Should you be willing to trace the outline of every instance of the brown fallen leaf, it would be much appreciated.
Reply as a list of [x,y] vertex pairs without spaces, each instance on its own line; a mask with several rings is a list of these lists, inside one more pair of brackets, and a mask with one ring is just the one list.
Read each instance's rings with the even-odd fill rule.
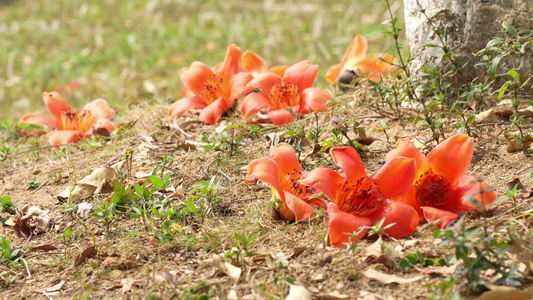
[[516,138],[511,138],[511,136],[517,135],[520,133],[512,132],[508,132],[510,133],[505,133],[505,135],[504,136],[508,143],[508,145],[506,149],[508,153],[512,153],[524,149],[528,149],[533,142],[533,138],[531,136],[527,136],[523,142],[520,141]]
[[288,260],[291,260],[296,258],[304,252],[308,248],[304,246],[305,247],[294,247],[294,251],[293,254],[288,257]]
[[505,299],[522,300],[531,299],[533,296],[533,292],[529,290],[523,291],[524,290],[519,290],[513,287],[505,286],[501,286],[489,284],[486,284],[486,287],[490,289],[490,290],[484,293],[480,296],[474,299],[477,300],[498,300]]
[[479,122],[480,123],[499,123],[500,121],[497,116],[494,108],[491,108],[491,109],[484,111],[480,113],[475,116],[475,120]]
[[507,188],[512,191],[513,190],[515,185],[517,185],[517,191],[521,192],[520,193],[520,197],[524,199],[529,198],[531,195],[532,190],[529,190],[521,183],[519,178],[514,178],[513,180],[506,183]]
[[496,116],[502,120],[507,120],[507,122],[514,113],[514,111],[512,110],[507,109],[502,111],[497,111],[495,112]]
[[39,207],[34,205],[29,208],[26,214],[20,219],[23,223],[28,221],[29,226],[33,229],[33,233],[36,234],[42,233],[47,231],[49,227],[50,223],[50,216],[48,215],[49,211],[40,209]]
[[49,251],[58,249],[57,247],[51,244],[44,244],[42,245],[36,246],[28,249],[28,252],[45,251]]
[[83,250],[80,255],[77,256],[75,260],[74,266],[77,267],[82,264],[87,260],[90,258],[92,258],[96,257],[97,253],[97,250],[95,246],[93,245]]
[[362,276],[363,275],[368,278],[373,279],[385,284],[396,283],[400,284],[411,283],[419,280],[423,278],[425,276],[418,276],[410,278],[399,277],[399,276],[387,274],[374,270],[376,269],[371,268],[367,270],[362,272]]
[[116,176],[115,169],[108,167],[101,167],[96,169],[90,174],[81,180],[75,183],[73,187],[69,186],[60,194],[57,197],[58,200],[63,202],[68,200],[71,202],[75,202],[80,199],[86,198],[99,193],[103,191],[104,184],[110,188],[105,190],[105,192],[112,192],[112,187],[111,182]]

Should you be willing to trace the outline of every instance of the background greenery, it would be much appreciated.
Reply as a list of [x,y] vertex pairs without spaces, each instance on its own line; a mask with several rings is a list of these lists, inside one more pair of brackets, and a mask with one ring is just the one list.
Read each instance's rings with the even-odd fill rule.
[[[227,46],[235,42],[243,51],[252,50],[263,56],[270,65],[291,64],[306,59],[320,65],[319,85],[326,85],[323,75],[330,65],[339,62],[346,48],[357,33],[369,38],[369,53],[383,51],[388,47],[380,23],[389,18],[384,2],[332,0],[317,1],[231,0],[224,1],[146,0],[119,1],[115,0],[55,0],[21,1],[0,5],[0,117],[18,119],[26,112],[47,112],[41,98],[42,92],[63,88],[74,80],[81,84],[75,90],[61,92],[74,108],[96,98],[104,98],[117,108],[125,108],[130,102],[159,100],[169,103],[179,98],[179,90],[184,88],[179,79],[179,70],[196,59],[212,66],[223,60]],[[403,14],[401,1],[395,1],[392,6],[397,15]]]

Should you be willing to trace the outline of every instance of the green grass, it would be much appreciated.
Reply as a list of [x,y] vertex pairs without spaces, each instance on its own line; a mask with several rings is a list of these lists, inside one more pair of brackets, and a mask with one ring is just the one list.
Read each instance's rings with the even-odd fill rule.
[[[223,60],[227,46],[235,42],[243,51],[252,50],[263,56],[270,65],[286,64],[291,65],[306,58],[320,66],[318,85],[326,85],[323,75],[330,65],[339,62],[347,46],[357,33],[369,37],[369,53],[385,50],[390,42],[385,40],[379,24],[388,16],[383,2],[331,0],[321,1],[236,1],[152,1],[144,0],[126,1],[106,0],[84,1],[79,0],[65,1],[36,1],[17,1],[0,7],[0,109],[0,117],[17,119],[27,112],[47,112],[41,97],[43,91],[48,91],[76,80],[82,85],[72,92],[63,92],[63,96],[75,107],[97,98],[105,98],[113,107],[122,108],[139,101],[166,100],[168,104],[177,99],[179,90],[184,88],[179,78],[179,70],[197,59],[211,66]],[[144,86],[147,80],[157,87],[156,93],[149,93]],[[402,14],[400,2],[395,13]]]

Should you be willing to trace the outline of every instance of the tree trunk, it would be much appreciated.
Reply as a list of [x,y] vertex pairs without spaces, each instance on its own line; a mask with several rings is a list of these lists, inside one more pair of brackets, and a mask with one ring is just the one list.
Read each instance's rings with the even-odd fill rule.
[[[411,72],[417,77],[420,73],[420,67],[434,61],[439,65],[439,61],[427,52],[436,49],[421,50],[422,45],[429,44],[442,45],[441,41],[422,12],[426,14],[435,26],[440,26],[442,39],[445,37],[444,28],[446,27],[447,43],[452,52],[452,60],[467,66],[458,77],[460,83],[465,83],[487,71],[487,67],[473,67],[481,59],[473,55],[483,49],[493,37],[503,37],[502,28],[502,22],[508,22],[518,30],[533,30],[533,0],[404,0],[406,36],[409,47],[414,58],[410,67]],[[533,75],[533,59],[531,43],[526,50],[524,64],[519,73],[522,81]],[[509,69],[513,66],[508,62],[507,68]]]

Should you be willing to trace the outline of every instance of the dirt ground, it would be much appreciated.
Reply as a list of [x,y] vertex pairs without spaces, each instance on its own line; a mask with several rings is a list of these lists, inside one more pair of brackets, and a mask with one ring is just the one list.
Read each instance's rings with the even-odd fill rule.
[[[209,126],[196,122],[193,112],[176,120],[191,137],[187,139],[166,116],[166,105],[151,106],[140,104],[129,111],[120,113],[113,121],[124,129],[108,140],[99,136],[94,143],[68,146],[62,151],[49,147],[31,148],[32,137],[0,164],[0,196],[10,195],[20,212],[33,205],[49,211],[51,222],[49,230],[31,237],[16,237],[12,228],[7,226],[0,230],[3,237],[12,237],[11,247],[24,247],[24,263],[14,266],[0,265],[0,277],[3,282],[0,299],[138,299],[150,297],[156,300],[155,291],[163,299],[208,299],[198,296],[204,293],[215,299],[248,299],[284,299],[290,288],[289,282],[305,287],[315,299],[427,299],[438,295],[438,290],[431,286],[444,282],[446,274],[423,275],[424,268],[420,265],[405,272],[398,269],[396,264],[407,254],[419,251],[426,257],[443,257],[449,260],[453,257],[453,248],[439,247],[440,241],[432,236],[432,228],[421,228],[411,237],[397,241],[385,240],[384,247],[387,256],[382,257],[374,237],[365,238],[359,243],[356,251],[351,252],[328,245],[324,213],[310,221],[290,224],[271,220],[269,203],[271,194],[270,188],[261,182],[254,185],[244,183],[248,162],[256,158],[267,156],[273,134],[299,128],[304,128],[307,132],[316,126],[317,119],[311,115],[286,127],[255,123],[237,116],[226,119],[220,124]],[[193,184],[200,181],[221,181],[217,191],[220,201],[203,223],[181,223],[183,231],[174,235],[174,241],[160,244],[153,239],[163,221],[154,217],[148,225],[140,218],[131,218],[127,213],[117,213],[108,235],[103,221],[91,216],[85,220],[69,210],[76,204],[58,200],[58,194],[99,167],[114,166],[120,171],[124,182],[135,182],[145,179],[158,163],[164,160],[165,154],[174,160],[161,171],[172,173],[170,185],[178,203],[184,201]],[[517,178],[529,189],[533,188],[530,175],[533,160],[522,152],[507,153],[501,126],[485,126],[475,139],[475,149],[469,173],[483,178],[496,188],[497,196],[503,197],[509,182]],[[397,120],[382,118],[347,99],[336,113],[338,117],[357,118],[358,122],[375,141],[360,153],[369,175],[384,163],[385,154],[394,147],[396,137],[407,137],[419,141],[423,151],[428,152],[436,145],[428,131],[415,130],[412,125],[401,126]],[[214,254],[222,255],[236,246],[235,233],[246,236],[257,235],[252,245],[245,249],[257,255],[223,260],[238,266],[242,272],[238,281],[216,270]],[[301,148],[300,159],[305,170],[321,166],[336,168],[327,152],[313,152],[314,141],[292,137],[289,141]],[[532,209],[531,197],[515,199],[499,202],[489,213],[489,221],[503,221]],[[318,114],[318,128],[323,129],[319,143],[331,137],[333,125],[327,114]],[[402,278],[402,282],[384,283],[369,276],[364,270],[377,269],[383,273]],[[242,137],[241,144],[234,153],[224,148],[228,145],[220,142],[219,131],[230,137]],[[93,244],[98,252],[76,267],[77,256]],[[250,127],[225,129],[228,124],[253,124],[265,130],[259,134],[249,134]],[[83,200],[97,207],[109,199],[110,194],[103,193]],[[54,250],[30,252],[30,247],[53,244]],[[465,218],[468,224],[482,221],[480,214],[472,213]],[[217,143],[223,150],[207,150],[201,145]],[[526,276],[519,289],[531,288],[531,277]],[[36,191],[27,189],[28,182],[42,182]],[[381,121],[387,122],[387,137],[383,132],[372,130],[382,126]],[[201,141],[202,132],[206,138],[215,133],[210,142]],[[461,291],[465,286],[460,282],[451,289]],[[475,298],[476,295],[462,293],[463,298]],[[68,228],[72,233],[69,237],[64,234]],[[47,145],[43,135],[40,145]],[[406,109],[405,115],[414,113]],[[455,133],[448,129],[449,137]]]

